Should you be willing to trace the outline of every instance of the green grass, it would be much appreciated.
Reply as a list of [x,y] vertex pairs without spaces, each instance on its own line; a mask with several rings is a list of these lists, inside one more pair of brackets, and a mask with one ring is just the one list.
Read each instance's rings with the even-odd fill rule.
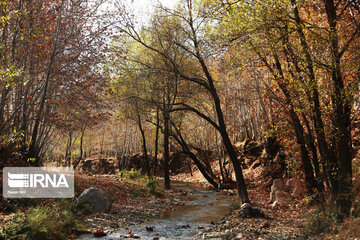
[[136,197],[142,197],[148,195],[152,195],[161,196],[163,195],[162,191],[159,190],[156,177],[155,176],[151,177],[146,176],[141,174],[141,169],[137,169],[131,168],[130,170],[126,170],[126,169],[119,172],[119,177],[121,180],[125,180],[129,182],[130,184],[134,184],[137,185],[137,186],[132,194]]
[[144,176],[141,173],[141,169],[137,169],[131,168],[130,170],[126,170],[126,169],[120,171],[119,173],[119,177],[122,178],[134,180],[144,180]]
[[157,180],[155,176],[146,180],[145,185],[147,188],[147,193],[150,195],[162,196],[163,194],[163,192],[158,189],[157,184]]
[[53,201],[33,207],[24,212],[18,212],[14,214],[14,220],[5,224],[5,225],[0,233],[0,238],[12,240],[19,239],[19,240],[26,239],[49,240],[67,239],[70,235],[82,230],[85,230],[81,222],[81,216],[75,206],[75,202],[67,199],[63,199],[61,200]]

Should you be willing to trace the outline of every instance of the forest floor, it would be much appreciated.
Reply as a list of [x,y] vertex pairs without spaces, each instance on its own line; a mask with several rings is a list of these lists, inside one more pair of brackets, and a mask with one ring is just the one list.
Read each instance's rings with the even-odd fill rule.
[[96,187],[109,193],[113,196],[114,202],[111,211],[108,213],[95,213],[86,218],[86,224],[90,231],[93,231],[97,229],[102,229],[106,232],[110,232],[117,228],[125,226],[139,224],[153,219],[162,217],[166,212],[183,203],[173,199],[178,199],[182,192],[168,191],[165,193],[160,188],[158,194],[149,194],[147,191],[143,181],[139,180],[119,179],[119,177],[115,175],[104,175],[90,176],[82,174],[76,174],[75,179],[77,189],[81,192],[90,187]]
[[[269,203],[270,191],[267,178],[262,178],[261,169],[244,172],[249,188],[249,196],[252,201],[252,206],[263,211],[268,218],[239,218],[240,207],[239,207],[235,190],[225,190],[221,192],[227,196],[230,203],[226,211],[220,214],[221,218],[212,218],[210,222],[203,219],[191,223],[179,221],[175,227],[185,228],[189,227],[194,236],[190,238],[182,237],[172,238],[171,236],[158,238],[162,239],[245,239],[249,240],[257,239],[357,239],[345,236],[336,229],[330,233],[310,234],[309,229],[309,220],[313,215],[317,208],[308,204],[306,199],[294,199],[285,204],[272,207]],[[172,177],[176,184],[181,180],[185,180],[189,187],[180,189],[175,185],[174,190],[167,190],[161,189],[162,196],[144,195],[135,197],[133,193],[137,191],[133,183],[121,182],[119,187],[115,176],[90,177],[83,175],[78,175],[76,179],[81,189],[91,186],[97,186],[116,195],[114,207],[109,214],[98,214],[90,216],[87,221],[92,232],[99,228],[109,235],[109,239],[123,239],[133,236],[144,239],[156,239],[157,234],[162,235],[158,220],[165,219],[167,223],[160,220],[161,224],[171,225],[172,220],[177,220],[178,214],[172,214],[180,210],[186,216],[184,207],[192,205],[191,193],[196,189],[201,189],[214,192],[195,171],[192,176],[187,173]],[[155,235],[141,233],[147,225],[154,227]],[[120,228],[131,231],[131,235],[118,232]],[[213,203],[203,202],[210,211]],[[207,198],[212,194],[208,192],[201,197]],[[81,239],[93,239],[88,236]],[[161,187],[162,182],[158,181]]]
[[[138,236],[142,239],[187,239],[184,237],[170,238],[164,238],[161,232],[169,231],[168,226],[173,227],[175,236],[180,230],[185,234],[190,234],[190,239],[300,239],[360,239],[360,222],[358,218],[353,218],[340,225],[327,226],[326,230],[322,233],[310,233],[315,228],[322,228],[325,223],[317,210],[319,206],[309,205],[308,198],[294,199],[284,204],[273,207],[269,202],[270,191],[269,184],[269,179],[263,177],[262,169],[258,167],[250,171],[244,170],[244,176],[247,181],[249,196],[252,202],[252,206],[264,212],[267,218],[239,218],[240,207],[237,200],[237,194],[235,190],[225,190],[221,191],[215,190],[208,186],[198,172],[177,175],[172,177],[173,190],[166,190],[162,189],[162,178],[157,179],[157,191],[154,195],[148,192],[143,180],[122,179],[117,175],[104,175],[90,176],[83,174],[75,174],[76,196],[89,187],[97,187],[110,193],[114,199],[114,204],[110,213],[94,213],[83,217],[87,236],[80,239],[91,239],[92,234],[99,230],[108,235],[105,239],[123,239]],[[7,203],[2,199],[0,205],[0,226],[2,227],[13,220],[15,217],[2,209]],[[215,211],[217,204],[228,202],[219,213]],[[151,235],[144,230],[148,225],[151,229]],[[207,213],[196,219],[194,215]],[[192,218],[190,225],[184,218]],[[197,203],[202,210],[194,208]],[[27,211],[26,207],[17,211]],[[173,226],[168,224],[171,219]],[[79,238],[74,235],[70,238]],[[311,219],[315,220],[309,225]]]
[[[324,239],[324,236],[309,236],[304,229],[311,214],[314,209],[307,206],[305,199],[295,199],[285,204],[272,207],[269,201],[270,194],[269,179],[263,178],[262,167],[253,170],[244,172],[244,176],[247,182],[249,197],[252,202],[252,207],[259,209],[264,212],[267,218],[239,218],[240,206],[234,206],[222,220],[204,232],[205,239],[246,239],[248,240],[257,239]],[[196,171],[193,176],[185,175],[178,177],[190,179],[200,177]]]
[[[360,218],[351,217],[351,218],[342,223],[336,223],[328,208],[323,209],[318,203],[312,202],[310,196],[289,200],[288,202],[277,205],[274,207],[269,203],[272,178],[264,173],[265,169],[261,166],[254,169],[244,169],[244,177],[248,188],[248,192],[252,207],[259,209],[264,213],[267,218],[242,218],[238,216],[241,211],[240,206],[234,206],[224,218],[220,221],[204,231],[204,239],[216,239],[273,240],[281,239],[338,240],[343,240],[347,239],[360,240]],[[187,173],[180,174],[174,179],[184,179],[187,181],[206,183],[198,170],[191,174]],[[359,202],[360,192],[360,176],[356,175],[354,179],[354,191],[356,194],[356,202]]]

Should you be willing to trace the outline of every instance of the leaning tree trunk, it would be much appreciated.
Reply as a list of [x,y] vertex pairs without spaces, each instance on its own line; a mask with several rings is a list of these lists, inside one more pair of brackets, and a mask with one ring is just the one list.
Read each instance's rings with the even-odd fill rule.
[[239,160],[238,160],[236,152],[229,137],[226,124],[224,118],[223,112],[221,106],[221,102],[216,88],[214,82],[214,80],[202,55],[197,37],[196,29],[194,20],[192,14],[192,1],[188,2],[189,20],[189,25],[191,29],[192,41],[194,45],[195,55],[198,61],[207,80],[207,85],[206,87],[211,96],[214,103],[219,128],[218,129],[222,138],[224,146],[231,161],[234,169],[238,190],[239,198],[242,203],[250,203],[247,191],[245,182],[242,171],[241,165]]
[[[209,91],[211,95],[214,102],[216,113],[217,118],[219,127],[218,130],[222,138],[224,146],[231,161],[234,169],[240,201],[243,203],[248,203],[250,202],[246,188],[246,184],[244,179],[240,162],[237,157],[236,152],[229,137],[221,106],[221,102],[214,84],[214,81],[210,73],[204,60],[199,52],[197,52],[197,57],[200,63],[208,81],[209,87]],[[194,39],[195,49],[198,49],[198,44],[196,39]]]
[[180,146],[182,146],[184,153],[190,157],[193,161],[206,180],[215,188],[219,188],[219,184],[215,181],[213,177],[211,177],[208,173],[206,169],[207,169],[197,157],[190,149],[186,142],[183,138],[181,133],[179,129],[174,126],[176,124],[172,124],[174,127],[177,133],[177,136],[173,135],[172,135],[177,142],[178,142]]

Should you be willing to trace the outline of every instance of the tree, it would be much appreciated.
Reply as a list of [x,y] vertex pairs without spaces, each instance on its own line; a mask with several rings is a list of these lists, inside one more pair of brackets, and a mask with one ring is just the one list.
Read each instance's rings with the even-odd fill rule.
[[[339,217],[348,216],[350,212],[351,174],[352,149],[351,144],[351,116],[352,100],[354,96],[354,87],[357,83],[356,73],[358,68],[354,62],[358,62],[358,40],[359,30],[358,26],[359,10],[358,4],[350,1],[341,2],[327,1],[304,2],[275,0],[268,2],[255,1],[250,3],[243,1],[228,1],[222,5],[212,1],[203,1],[212,9],[217,9],[212,17],[221,23],[218,34],[229,36],[222,45],[238,46],[240,58],[246,59],[243,49],[247,51],[248,62],[263,62],[258,68],[267,69],[263,76],[265,85],[273,98],[289,118],[301,153],[302,165],[309,191],[316,187],[318,192],[323,192],[322,181],[324,175],[328,189],[331,191],[332,198],[337,207]],[[267,83],[267,72],[272,75],[271,85]],[[319,153],[322,167],[322,174],[319,166],[317,153]],[[278,126],[281,120],[276,117]]]
[[[56,127],[59,125],[62,107],[66,103],[78,109],[96,105],[96,92],[100,92],[104,86],[103,78],[97,64],[103,56],[102,52],[107,26],[103,18],[99,17],[95,25],[89,19],[97,13],[97,9],[103,2],[91,3],[87,0],[75,1],[30,1],[16,0],[16,1],[2,1],[3,16],[2,37],[4,50],[2,57],[1,69],[6,71],[6,81],[1,81],[0,120],[1,130],[0,134],[5,138],[14,131],[23,133],[23,137],[19,144],[18,149],[25,160],[35,160],[34,164],[39,165],[46,152],[44,148],[50,146]],[[87,97],[92,100],[85,104],[83,100]],[[2,147],[5,152],[8,146],[5,142]],[[78,95],[70,95],[73,90]],[[80,112],[72,111],[73,115]],[[86,114],[82,117],[92,117]]]
[[[170,73],[182,80],[190,82],[206,91],[214,104],[216,112],[216,122],[208,116],[197,109],[183,102],[173,103],[174,107],[170,112],[183,111],[190,111],[203,118],[216,128],[219,132],[221,136],[226,150],[233,165],[238,185],[240,200],[244,203],[249,201],[245,183],[242,173],[241,167],[227,131],[227,127],[225,122],[220,99],[213,76],[208,66],[208,60],[211,56],[208,50],[211,46],[207,45],[206,39],[201,39],[204,35],[204,23],[207,19],[202,17],[200,11],[191,0],[184,1],[182,7],[174,11],[163,8],[159,18],[154,20],[151,27],[143,29],[142,33],[139,32],[129,18],[124,17],[121,22],[125,23],[120,27],[120,31],[139,43],[146,48],[157,54],[167,62],[168,69],[160,69],[164,72]],[[196,65],[197,73],[188,70],[181,65],[182,61],[178,56],[185,57],[189,61]],[[155,44],[147,39],[145,33],[160,41]],[[171,47],[170,49],[162,47],[165,45]]]

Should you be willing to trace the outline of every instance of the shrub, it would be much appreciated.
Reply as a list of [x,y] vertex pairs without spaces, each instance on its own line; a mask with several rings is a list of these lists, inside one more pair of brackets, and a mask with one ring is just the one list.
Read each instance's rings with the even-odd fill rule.
[[78,230],[82,229],[81,221],[75,211],[75,204],[69,200],[63,200],[45,205],[31,208],[27,213],[23,213],[19,212],[15,214],[15,219],[4,226],[1,234],[2,238],[11,240],[12,239],[28,239],[47,240],[67,239],[69,235],[76,233]]
[[360,152],[358,152],[354,158],[352,162],[352,168],[354,177],[355,175],[359,175],[360,173]]
[[330,225],[328,221],[325,220],[323,216],[317,214],[313,214],[310,219],[308,225],[306,226],[306,230],[310,232],[315,234],[324,232],[326,230],[330,227]]
[[136,180],[139,181],[135,184],[139,186],[134,190],[133,195],[136,197],[141,196],[145,196],[146,194],[151,195],[156,195],[161,196],[162,194],[157,188],[157,181],[155,176],[151,177],[145,176],[141,174],[141,169],[136,169],[132,168],[129,170],[124,170],[120,171],[119,176],[121,178],[132,180]]
[[141,173],[141,169],[137,169],[131,168],[132,169],[128,170],[125,169],[119,172],[119,177],[122,178],[130,179],[141,180],[143,177]]
[[150,178],[146,181],[145,187],[146,186],[148,190],[148,194],[153,195],[159,195],[163,194],[161,192],[157,190],[157,181],[155,176]]
[[328,208],[319,209],[315,211],[315,213],[311,216],[307,225],[305,228],[306,231],[313,234],[318,234],[330,229],[334,226],[336,225],[336,221],[337,217],[336,212],[334,209],[327,207]]

